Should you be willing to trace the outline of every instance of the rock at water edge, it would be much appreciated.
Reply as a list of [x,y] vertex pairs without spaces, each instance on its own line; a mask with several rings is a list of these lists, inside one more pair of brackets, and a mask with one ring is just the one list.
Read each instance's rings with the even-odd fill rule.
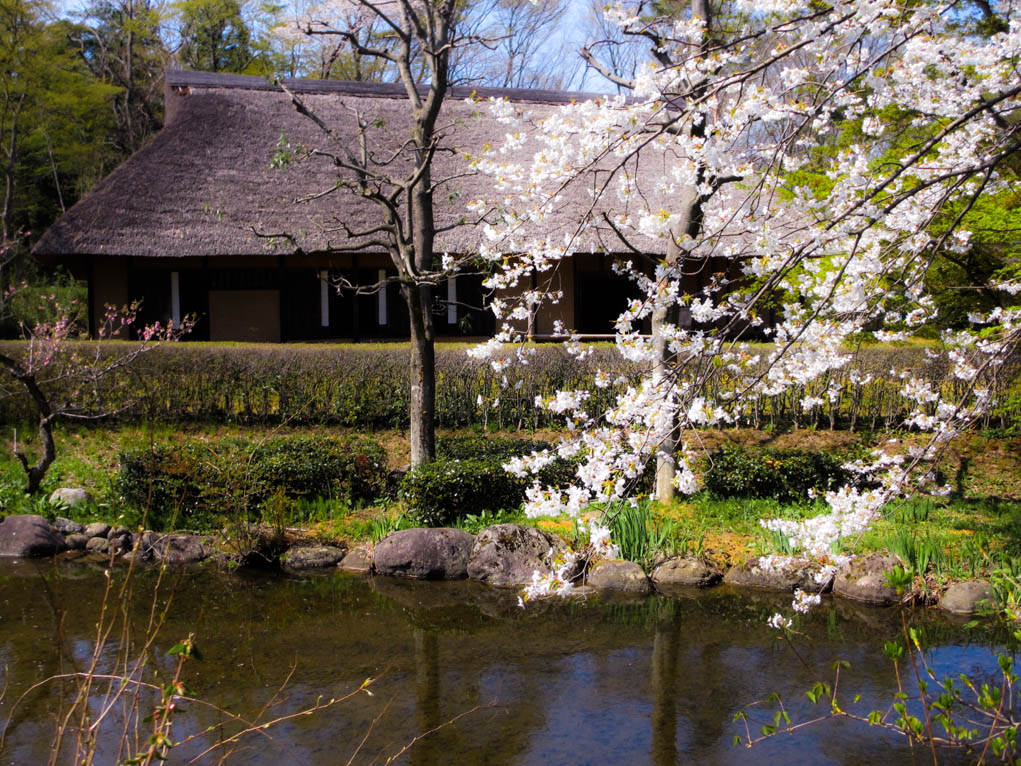
[[468,577],[494,586],[511,587],[520,587],[530,583],[535,570],[547,575],[551,570],[551,561],[565,546],[559,538],[532,527],[513,524],[499,524],[488,527],[477,536],[468,561],[467,572]]
[[345,550],[331,546],[292,547],[282,558],[282,563],[290,569],[301,570],[330,567],[336,566],[345,556]]
[[45,518],[38,514],[6,516],[0,523],[0,556],[15,557],[27,557],[50,556],[68,550],[63,537],[52,528]]
[[825,577],[821,582],[822,565],[812,560],[789,557],[772,557],[768,556],[749,560],[728,570],[722,581],[726,584],[743,587],[754,587],[792,592],[799,589],[809,593],[822,593],[828,590],[832,582],[832,577]]
[[651,585],[647,576],[641,566],[634,562],[622,560],[599,560],[590,565],[587,576],[586,583],[591,586],[599,589],[646,594],[651,592]]
[[722,572],[714,565],[701,559],[692,557],[668,559],[654,569],[651,575],[651,579],[658,589],[668,589],[672,587],[709,587],[719,582],[723,576]]
[[857,601],[878,606],[887,606],[896,603],[899,599],[896,589],[889,585],[886,578],[887,573],[895,567],[900,565],[900,561],[895,557],[878,553],[873,553],[865,557],[856,559],[838,571],[834,580],[833,590],[835,594]]
[[447,528],[420,528],[397,531],[386,537],[376,545],[374,555],[374,571],[379,574],[420,579],[441,579],[446,580],[463,579],[467,577],[467,565],[475,537],[462,530]]
[[987,609],[995,608],[995,595],[990,583],[980,580],[971,580],[950,585],[940,598],[939,605],[944,610],[955,614],[968,615]]

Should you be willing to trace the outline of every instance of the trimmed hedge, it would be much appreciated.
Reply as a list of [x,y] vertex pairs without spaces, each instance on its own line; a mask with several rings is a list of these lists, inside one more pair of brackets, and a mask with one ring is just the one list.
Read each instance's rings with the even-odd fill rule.
[[847,482],[850,477],[842,465],[847,460],[829,453],[792,450],[753,450],[737,447],[727,447],[706,457],[707,466],[703,474],[704,489],[719,498],[739,497],[760,498],[771,498],[784,503],[802,502],[808,500],[809,489],[819,492],[835,489]]
[[[122,420],[207,423],[332,425],[364,429],[407,427],[409,407],[408,344],[380,345],[243,344],[179,343],[157,348],[102,381],[99,397]],[[535,406],[536,397],[551,397],[559,390],[585,388],[592,392],[585,409],[593,415],[613,405],[620,387],[597,388],[593,381],[599,368],[623,377],[623,384],[633,384],[642,372],[640,366],[622,361],[611,345],[597,345],[592,355],[580,362],[568,356],[560,345],[536,346],[528,365],[507,374],[513,384],[520,375],[522,385],[501,388],[502,375],[466,356],[467,346],[438,346],[436,357],[437,383],[436,422],[443,428],[462,428],[480,425],[502,429],[533,429],[562,426],[563,419]],[[861,349],[846,367],[806,386],[796,386],[781,395],[743,400],[738,424],[755,428],[811,425],[875,429],[898,424],[911,405],[899,394],[903,382],[889,375],[889,369],[910,367],[936,388],[953,396],[971,383],[957,380],[944,365],[928,364],[922,346],[872,346]],[[0,397],[0,423],[23,423],[33,405],[16,386],[12,395]],[[1021,396],[1014,395],[983,426],[1006,428],[1021,422]],[[981,384],[998,393],[1016,384],[1018,365],[1017,357]],[[730,372],[720,371],[704,393],[711,399],[731,386]],[[807,415],[803,410],[802,398],[819,396],[825,404]],[[2,351],[17,356],[25,350],[23,342],[0,342]],[[851,386],[849,379],[852,369],[872,378],[864,387]],[[115,341],[107,347],[114,352],[126,342]]]
[[330,497],[354,503],[374,501],[386,491],[386,453],[376,441],[362,437],[313,436],[277,437],[260,443],[236,439],[225,439],[213,442],[196,441],[173,447],[159,446],[120,454],[121,469],[116,488],[129,504],[147,514],[147,523],[153,528],[207,526],[218,516],[234,513],[256,515],[271,496],[278,495],[294,498],[311,497]]

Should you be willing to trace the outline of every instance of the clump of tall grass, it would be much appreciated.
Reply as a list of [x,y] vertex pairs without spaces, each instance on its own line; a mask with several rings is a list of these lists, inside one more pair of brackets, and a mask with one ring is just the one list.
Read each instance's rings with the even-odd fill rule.
[[931,533],[923,534],[899,526],[886,538],[887,548],[904,562],[905,568],[916,576],[923,578],[931,571],[938,576],[944,574],[948,567],[949,559],[943,548],[943,541],[937,536]]
[[415,520],[406,513],[397,513],[385,512],[373,518],[369,521],[367,532],[372,542],[376,543],[395,532],[417,526]]
[[672,520],[657,520],[652,514],[650,501],[645,498],[634,503],[621,502],[607,511],[607,516],[612,542],[618,546],[621,558],[637,563],[647,571],[651,569],[657,557],[673,554],[672,542],[676,535],[676,523]]

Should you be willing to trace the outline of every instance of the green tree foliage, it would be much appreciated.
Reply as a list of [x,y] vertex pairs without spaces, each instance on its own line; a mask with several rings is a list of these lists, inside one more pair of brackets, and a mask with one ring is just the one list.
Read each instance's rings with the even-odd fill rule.
[[47,22],[48,6],[38,0],[0,0],[0,161],[3,165],[2,232],[3,242],[14,242],[44,228],[95,181],[110,161],[106,139],[113,124],[109,105],[116,90],[95,80],[82,61],[69,37],[71,26],[67,21]]
[[268,73],[272,71],[272,65],[266,55],[265,47],[255,41],[250,27],[244,16],[242,4],[237,0],[182,0],[176,6],[180,27],[181,44],[177,54],[178,61],[184,66],[191,69],[214,72],[249,73]]
[[163,125],[163,71],[169,60],[169,54],[163,41],[163,20],[159,7],[150,0],[92,0],[72,35],[82,58],[95,79],[119,89],[113,104],[115,125],[108,138],[120,156],[125,157],[138,149]]

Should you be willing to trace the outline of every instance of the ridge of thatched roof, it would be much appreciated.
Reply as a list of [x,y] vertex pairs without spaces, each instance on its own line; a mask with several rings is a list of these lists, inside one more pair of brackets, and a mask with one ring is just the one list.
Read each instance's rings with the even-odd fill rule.
[[[606,94],[592,92],[537,89],[450,86],[447,91],[448,99],[461,100],[476,97],[483,99],[494,98],[504,98],[517,103],[561,104],[605,98]],[[280,78],[278,82],[292,92],[307,94],[340,94],[370,97],[393,98],[407,98],[404,84],[357,81],[346,81],[319,79]],[[168,88],[185,88],[192,87],[248,90],[283,91],[276,81],[266,77],[173,69],[165,71],[165,83]],[[428,89],[422,85],[419,90],[423,95]]]
[[[282,136],[293,146],[323,146],[323,135],[309,119],[297,113],[286,94],[270,81],[259,77],[169,70],[166,74],[168,119],[163,129],[54,223],[32,250],[38,257],[100,255],[166,257],[233,255],[281,255],[296,251],[317,252],[353,245],[340,223],[355,231],[373,228],[381,221],[375,204],[344,190],[304,202],[296,202],[337,185],[337,172],[328,161],[294,162],[283,170],[269,167]],[[458,151],[437,153],[432,178],[452,177],[437,197],[436,223],[442,230],[435,241],[438,252],[466,253],[475,250],[480,237],[474,226],[457,224],[467,217],[465,202],[491,193],[492,179],[471,173],[466,157],[503,135],[507,130],[467,100],[471,97],[505,97],[538,114],[559,104],[598,97],[594,94],[456,87],[443,106],[440,122],[452,126],[449,141]],[[353,112],[367,116],[372,147],[379,157],[389,155],[405,140],[409,120],[405,92],[394,84],[305,80],[283,81],[335,130],[340,139],[356,146],[358,138]],[[589,196],[580,188],[570,193],[563,210],[565,221],[588,208]],[[639,244],[653,252],[662,250],[662,242],[650,240]],[[588,241],[585,245],[620,251],[622,246]],[[256,235],[288,235],[294,239]]]

